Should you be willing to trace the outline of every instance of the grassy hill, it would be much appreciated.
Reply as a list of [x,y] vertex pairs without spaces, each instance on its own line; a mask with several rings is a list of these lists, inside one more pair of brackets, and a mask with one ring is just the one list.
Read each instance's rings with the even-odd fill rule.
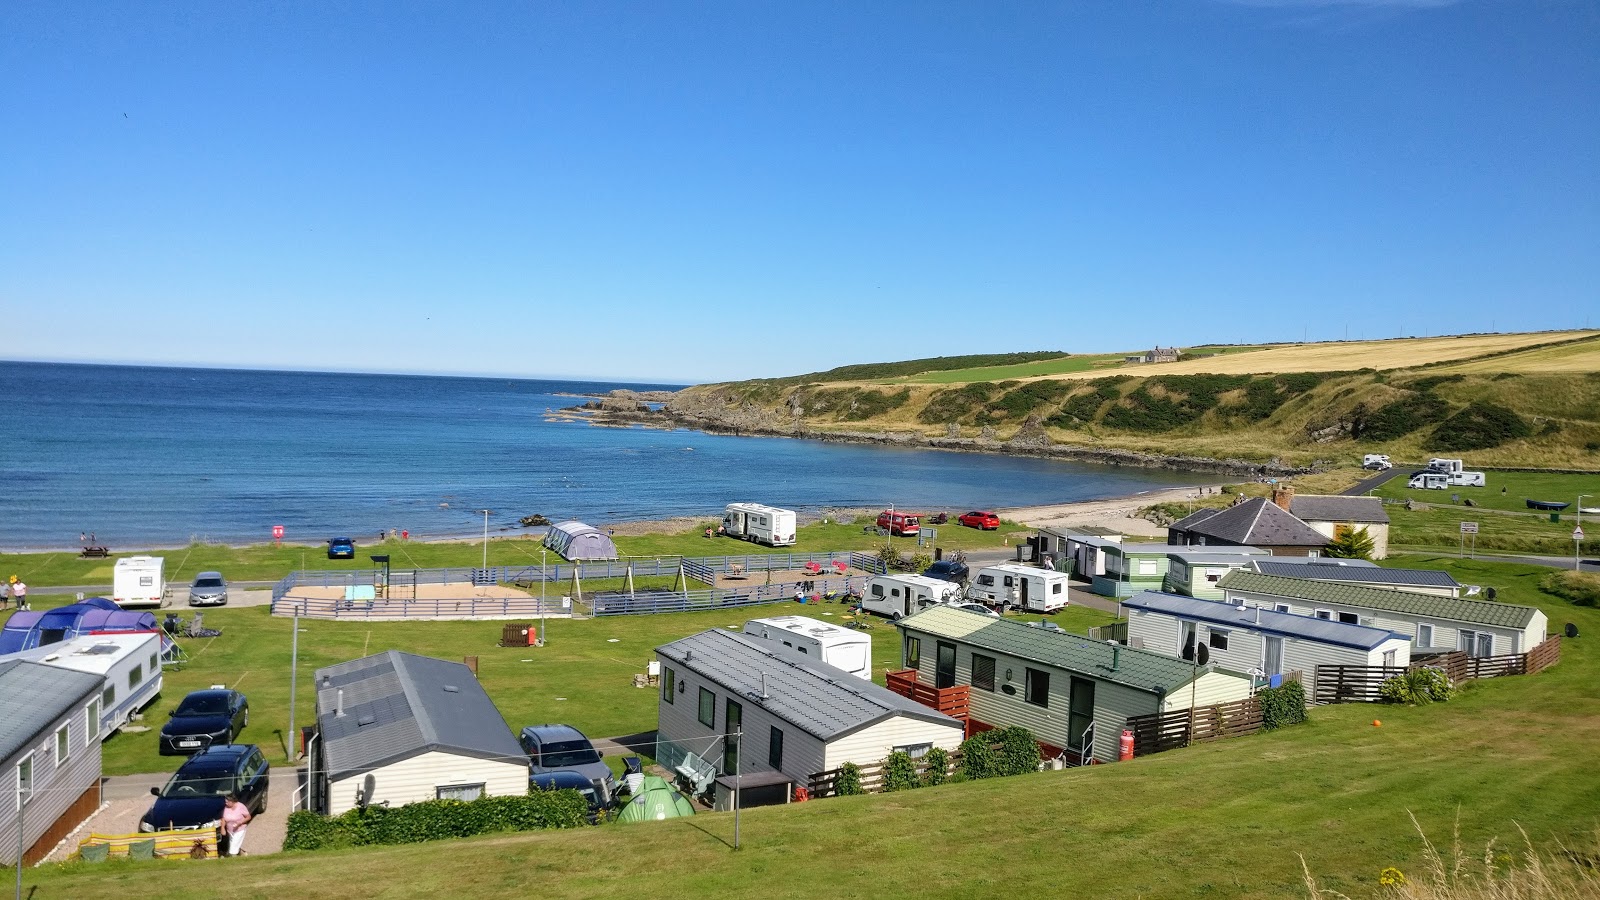
[[813,377],[698,386],[676,395],[662,415],[679,424],[714,429],[806,435],[892,433],[923,441],[968,441],[1034,451],[1062,446],[1307,465],[1383,451],[1398,459],[1469,455],[1474,465],[1600,469],[1600,333],[1563,332],[1245,348],[1170,364],[1106,366],[1107,357],[1078,356],[902,375],[875,381]]
[[[740,827],[743,850],[731,849],[735,822],[729,814],[703,814],[688,820],[323,853],[249,857],[226,864],[229,895],[317,898],[505,895],[530,891],[552,898],[610,896],[641,890],[660,897],[749,896],[767,897],[1062,896],[1305,898],[1300,858],[1322,886],[1355,898],[1394,896],[1378,884],[1379,870],[1392,865],[1416,879],[1427,864],[1411,815],[1445,848],[1457,820],[1465,855],[1475,861],[1492,838],[1497,862],[1523,848],[1520,827],[1539,848],[1590,849],[1600,811],[1600,780],[1593,777],[1591,756],[1600,742],[1600,697],[1592,688],[1600,672],[1600,610],[1574,607],[1538,592],[1534,584],[1548,569],[1421,556],[1403,564],[1448,569],[1461,581],[1497,586],[1503,600],[1544,606],[1554,627],[1572,620],[1586,636],[1564,644],[1562,663],[1538,675],[1473,683],[1447,704],[1415,708],[1353,704],[1313,709],[1306,725],[1179,750],[1127,763],[745,812]],[[215,893],[220,875],[214,865],[154,862],[49,867],[25,873],[36,900]]]

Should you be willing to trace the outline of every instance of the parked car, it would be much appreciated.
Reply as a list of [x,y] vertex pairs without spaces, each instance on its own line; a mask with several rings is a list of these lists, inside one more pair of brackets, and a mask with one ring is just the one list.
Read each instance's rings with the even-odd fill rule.
[[188,602],[190,606],[226,605],[228,597],[226,580],[220,572],[206,571],[198,574],[191,585]]
[[967,527],[977,528],[981,530],[997,530],[1000,526],[1000,519],[993,511],[968,511],[957,518],[958,524]]
[[571,726],[563,724],[545,724],[524,727],[519,737],[520,744],[529,757],[531,775],[562,771],[576,772],[591,783],[600,783],[607,796],[615,796],[619,789],[618,782],[608,766],[601,759],[602,755],[581,732]]
[[139,830],[143,832],[172,829],[196,829],[215,828],[220,822],[225,796],[232,792],[257,816],[267,809],[270,766],[263,752],[254,744],[227,744],[208,747],[187,759],[163,787],[152,787],[151,792],[157,799],[140,821]]
[[951,559],[946,559],[935,562],[921,573],[925,576],[959,584],[963,584],[969,579],[970,567],[963,561]]
[[355,545],[352,539],[345,537],[336,537],[328,541],[327,558],[332,559],[353,559],[355,555]]
[[917,513],[892,512],[885,509],[879,516],[876,523],[878,528],[886,530],[889,534],[899,536],[914,536],[920,534],[920,523],[921,515]]
[[249,717],[248,701],[244,693],[220,687],[190,692],[172,713],[171,718],[161,729],[159,749],[160,755],[182,755],[196,753],[214,745],[229,744],[248,725]]
[[603,814],[615,804],[615,799],[602,785],[598,786],[579,772],[568,770],[561,770],[530,775],[530,789],[547,790],[573,789],[579,792],[588,804],[587,818],[590,824],[595,824]]
[[951,605],[955,608],[998,618],[999,614],[989,607],[980,603],[972,602],[962,602]]

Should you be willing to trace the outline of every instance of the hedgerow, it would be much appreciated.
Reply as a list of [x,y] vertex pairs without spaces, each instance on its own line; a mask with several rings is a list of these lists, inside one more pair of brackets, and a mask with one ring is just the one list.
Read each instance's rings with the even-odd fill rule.
[[1256,695],[1261,706],[1263,717],[1263,728],[1269,730],[1286,725],[1297,724],[1306,721],[1306,706],[1304,688],[1300,681],[1287,681],[1278,687],[1259,690]]
[[1033,735],[1028,729],[1017,725],[981,733],[965,740],[960,747],[963,774],[970,779],[1011,776],[1036,771],[1040,762],[1039,747]]
[[334,818],[303,810],[290,813],[284,850],[317,850],[351,846],[413,843],[499,832],[579,827],[585,822],[588,806],[581,794],[573,790],[537,791],[528,795],[483,797],[470,801],[448,800],[423,801],[396,807],[373,806],[359,807]]

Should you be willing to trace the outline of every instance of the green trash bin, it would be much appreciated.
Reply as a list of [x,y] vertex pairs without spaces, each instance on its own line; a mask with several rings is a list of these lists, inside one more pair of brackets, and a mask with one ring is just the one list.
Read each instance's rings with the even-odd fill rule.
[[1558,524],[1560,521],[1560,512],[1551,512],[1549,516],[1550,522]]

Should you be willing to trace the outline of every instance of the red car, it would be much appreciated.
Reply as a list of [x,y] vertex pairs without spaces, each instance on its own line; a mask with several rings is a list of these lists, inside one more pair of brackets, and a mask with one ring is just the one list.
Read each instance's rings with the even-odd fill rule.
[[877,526],[888,531],[891,535],[906,536],[914,536],[920,534],[920,514],[914,513],[891,512],[886,510],[881,513],[877,521]]
[[963,526],[977,528],[983,530],[997,530],[1000,526],[1000,518],[992,511],[970,511],[958,517],[957,522]]

